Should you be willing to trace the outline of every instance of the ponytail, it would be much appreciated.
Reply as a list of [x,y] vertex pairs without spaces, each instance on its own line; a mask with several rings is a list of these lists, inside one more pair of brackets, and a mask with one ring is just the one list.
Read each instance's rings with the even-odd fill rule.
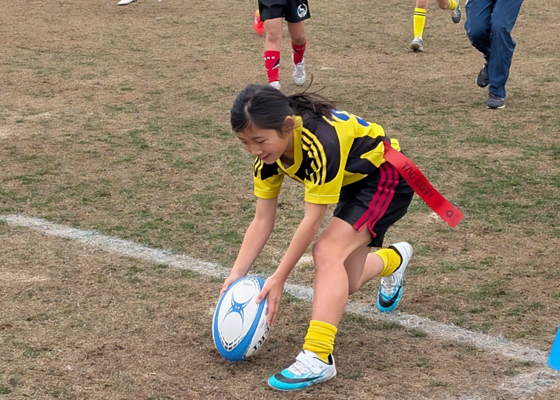
[[333,102],[327,99],[327,98],[316,93],[302,93],[291,95],[287,97],[289,105],[294,109],[294,114],[302,117],[304,123],[310,120],[320,120],[324,117],[328,119],[332,118],[331,113],[336,108]]

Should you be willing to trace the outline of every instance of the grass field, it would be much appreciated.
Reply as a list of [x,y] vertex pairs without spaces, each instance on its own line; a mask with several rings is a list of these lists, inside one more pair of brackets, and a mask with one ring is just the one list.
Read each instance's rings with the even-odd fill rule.
[[[254,212],[250,159],[229,129],[229,106],[246,83],[266,81],[262,58],[263,41],[250,28],[256,1],[217,1],[141,0],[127,7],[116,7],[116,1],[2,0],[0,8],[0,216],[25,215],[201,259],[227,268],[234,260],[245,229]],[[314,86],[345,109],[383,126],[448,199],[464,211],[465,219],[456,229],[449,228],[416,198],[407,216],[389,231],[387,242],[409,240],[415,250],[400,311],[548,353],[560,321],[560,267],[557,260],[560,246],[560,58],[556,0],[525,2],[513,33],[517,42],[504,110],[485,110],[486,92],[474,83],[483,60],[468,42],[462,24],[452,25],[449,14],[429,5],[424,54],[410,52],[413,3],[356,1],[341,4],[322,0],[311,3],[306,64]],[[278,323],[263,347],[249,363],[227,365],[213,348],[210,330],[211,314],[222,280],[7,224],[0,217],[0,399],[131,399],[284,398],[266,387],[268,375],[288,365],[299,350],[310,316],[310,303],[285,295]],[[334,381],[289,397],[337,399],[555,399],[559,379],[540,379],[541,364],[505,356],[392,323],[347,313],[341,324],[335,352],[339,374]],[[264,276],[273,272],[303,214],[302,187],[285,181],[275,232],[252,271]],[[288,37],[286,31],[280,75],[285,93],[299,90],[290,80]],[[289,282],[312,287],[314,265],[304,261],[293,273]],[[378,288],[374,281],[350,299],[357,304],[373,304]]]

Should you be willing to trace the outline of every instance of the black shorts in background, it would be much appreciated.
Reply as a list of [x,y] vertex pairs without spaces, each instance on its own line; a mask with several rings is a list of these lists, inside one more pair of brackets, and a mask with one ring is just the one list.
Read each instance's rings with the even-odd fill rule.
[[284,18],[287,22],[294,23],[300,22],[310,18],[309,8],[307,0],[260,0],[258,1],[260,17],[262,21],[278,18]]

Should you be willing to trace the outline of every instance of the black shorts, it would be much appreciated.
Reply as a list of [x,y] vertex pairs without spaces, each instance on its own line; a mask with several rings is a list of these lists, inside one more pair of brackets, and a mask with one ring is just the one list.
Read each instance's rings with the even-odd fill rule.
[[310,18],[309,8],[307,0],[259,0],[258,2],[260,17],[262,21],[278,18],[284,18],[287,22],[294,23],[300,22]]
[[351,224],[356,231],[361,231],[367,227],[372,237],[372,242],[367,246],[374,247],[382,247],[385,234],[389,227],[405,215],[414,193],[412,189],[399,173],[396,168],[385,161],[375,173],[355,183],[343,187],[340,198],[333,215]]

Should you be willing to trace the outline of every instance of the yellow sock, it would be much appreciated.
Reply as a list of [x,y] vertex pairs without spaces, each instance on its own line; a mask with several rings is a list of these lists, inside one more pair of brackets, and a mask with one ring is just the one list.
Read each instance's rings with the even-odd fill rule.
[[382,259],[384,264],[384,267],[382,271],[379,276],[383,277],[387,277],[391,275],[400,265],[402,261],[401,257],[397,251],[392,248],[385,248],[387,249],[382,249],[375,252],[375,254],[379,255]]
[[328,357],[333,351],[335,338],[337,331],[336,327],[328,323],[315,320],[311,320],[303,347],[303,349],[313,352],[323,361],[327,363],[329,362]]
[[[415,38],[422,37],[424,29],[426,17],[426,9],[419,8],[415,8],[413,19],[414,35]],[[456,0],[452,0],[450,1],[454,1]]]
[[449,10],[455,10],[458,6],[458,0],[449,0],[450,4],[449,6]]

